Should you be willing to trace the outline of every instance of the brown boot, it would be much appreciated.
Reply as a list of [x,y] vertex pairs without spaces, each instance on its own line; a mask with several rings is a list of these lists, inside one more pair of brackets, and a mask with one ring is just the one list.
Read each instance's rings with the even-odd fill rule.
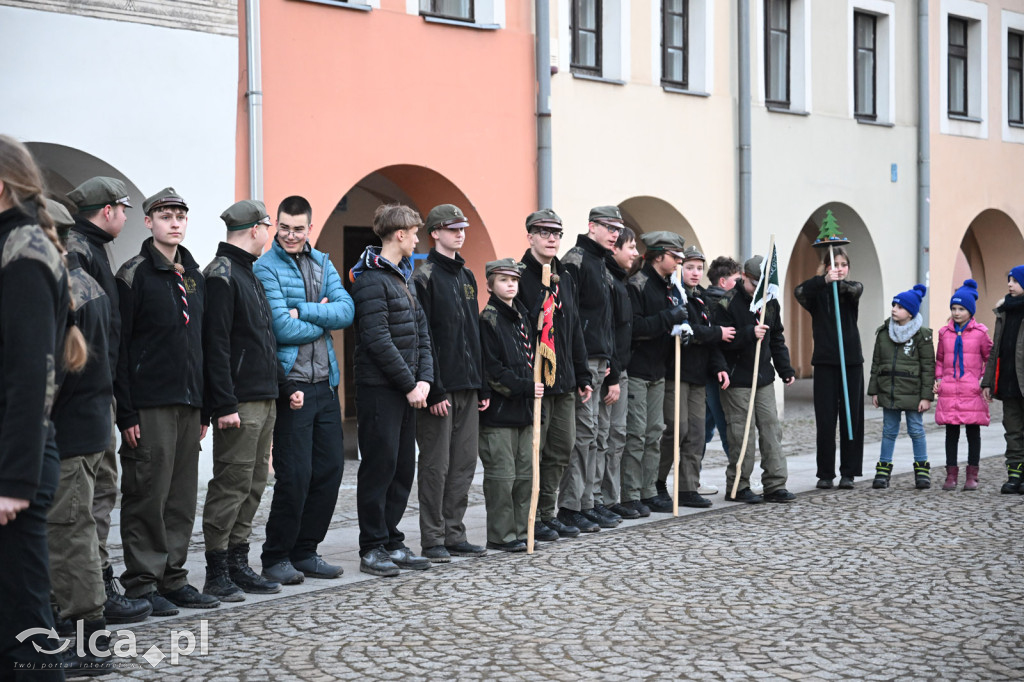
[[959,471],[959,466],[946,466],[946,479],[941,489],[948,491],[955,490],[957,483]]
[[977,490],[978,486],[978,482],[979,466],[968,465],[966,468],[966,478],[963,490],[966,491],[970,491]]

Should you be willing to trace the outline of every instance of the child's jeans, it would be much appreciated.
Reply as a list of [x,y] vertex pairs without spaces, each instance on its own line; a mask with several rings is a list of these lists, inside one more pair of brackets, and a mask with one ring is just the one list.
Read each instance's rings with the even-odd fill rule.
[[914,462],[922,462],[927,461],[927,450],[923,420],[923,414],[916,411],[888,409],[883,408],[883,426],[880,461],[884,463],[892,463],[896,437],[899,433],[901,415],[906,413],[907,430],[912,440]]

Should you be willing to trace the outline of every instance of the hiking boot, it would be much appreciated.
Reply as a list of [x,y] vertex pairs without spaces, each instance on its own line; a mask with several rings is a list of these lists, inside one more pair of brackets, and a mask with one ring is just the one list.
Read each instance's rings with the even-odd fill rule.
[[598,532],[600,528],[599,524],[590,520],[579,511],[566,508],[560,508],[557,514],[557,519],[567,526],[576,527],[581,533],[591,533]]
[[243,591],[230,579],[227,562],[228,558],[227,550],[206,551],[205,555],[207,562],[205,583],[203,589],[203,594],[212,596],[222,601],[229,602],[239,602],[245,599]]
[[[62,655],[61,665],[67,677],[89,677],[105,675],[113,670],[113,658],[109,649],[109,636],[103,635],[97,635],[93,637],[94,633],[107,629],[105,620],[101,618],[96,620],[87,620],[83,622],[83,641],[78,645],[69,647]],[[79,648],[83,653],[79,655]]]
[[876,474],[872,484],[872,488],[877,489],[885,489],[889,487],[890,479],[893,468],[893,464],[890,462],[881,462],[881,461],[876,464]]
[[646,518],[650,516],[651,512],[650,508],[639,500],[631,500],[622,502],[622,506],[633,510],[638,514],[640,518]]
[[667,481],[656,481],[656,497],[668,503],[671,507],[672,502],[672,498],[667,489]]
[[755,504],[762,503],[764,500],[763,496],[755,494],[750,488],[743,488],[736,493],[735,497],[730,496],[728,492],[725,495],[726,501],[742,502],[749,504]]
[[1007,464],[1008,480],[1002,486],[1000,490],[1000,494],[1015,494],[1020,492],[1021,488],[1022,476],[1024,476],[1024,464],[1018,463],[1014,464]]
[[796,499],[795,495],[784,488],[780,488],[764,495],[763,497],[766,502],[775,503],[786,503],[794,501]]
[[446,549],[451,556],[458,557],[478,557],[486,555],[486,548],[471,543],[464,539],[463,541],[458,543],[445,545]]
[[144,595],[141,599],[147,602],[151,609],[151,615],[157,617],[172,616],[177,615],[179,611],[174,604],[157,592],[153,591]]
[[959,466],[946,466],[946,478],[944,483],[942,489],[946,491],[955,490],[957,485],[959,470]]
[[643,499],[641,499],[641,503],[648,507],[651,513],[673,513],[673,505],[671,497],[663,497],[659,495],[654,497]]
[[177,589],[162,593],[161,595],[176,606],[184,608],[207,609],[219,607],[220,603],[219,599],[212,595],[200,593],[193,585],[187,584]]
[[682,491],[678,493],[678,504],[683,507],[698,508],[707,508],[712,506],[712,502],[706,498],[702,497],[698,491]]
[[585,518],[593,523],[595,523],[601,528],[607,529],[616,527],[621,521],[621,517],[617,521],[598,512],[595,508],[585,510],[581,510],[579,513]]
[[623,504],[617,503],[612,505],[607,509],[623,519],[627,519],[631,520],[640,518],[639,512],[631,506],[627,506]]
[[248,559],[249,544],[230,547],[228,551],[228,569],[230,580],[244,592],[254,594],[272,594],[279,593],[282,589],[281,584],[275,581],[267,580],[259,575],[249,566]]
[[559,533],[539,519],[537,519],[534,524],[534,541],[551,542],[559,540]]
[[574,538],[580,536],[580,530],[577,526],[563,524],[557,517],[553,517],[543,522],[546,526],[557,533],[559,537],[566,538]]
[[966,470],[965,483],[963,487],[963,491],[970,491],[977,490],[978,486],[978,482],[979,466],[975,465],[967,465]]
[[927,489],[931,487],[930,478],[930,464],[926,461],[921,462],[914,462],[915,486],[918,489]]
[[623,520],[623,517],[613,511],[607,506],[603,504],[595,504],[594,512],[604,517],[617,525]]
[[107,597],[104,607],[104,619],[107,624],[126,624],[140,622],[146,619],[153,611],[153,606],[145,599],[129,599],[121,592],[117,580],[114,576],[112,566],[108,566],[103,572],[103,579]]

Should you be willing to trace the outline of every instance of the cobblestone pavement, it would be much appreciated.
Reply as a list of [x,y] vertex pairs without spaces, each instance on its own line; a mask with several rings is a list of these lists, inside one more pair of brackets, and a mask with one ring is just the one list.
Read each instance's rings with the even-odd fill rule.
[[[234,609],[206,613],[209,651],[180,657],[176,665],[164,660],[155,671],[147,662],[103,679],[228,680],[444,679],[521,680],[627,679],[966,680],[1024,678],[1024,659],[1019,643],[1024,624],[1020,593],[1023,553],[1024,496],[999,495],[997,484],[972,493],[914,490],[911,475],[894,476],[891,490],[810,491],[791,505],[733,506],[542,546],[535,555],[499,555],[433,567],[430,571],[352,584]],[[142,653],[152,644],[168,654],[170,629],[201,631],[200,614],[162,624],[151,619],[134,630]],[[982,465],[999,467],[992,458]]]

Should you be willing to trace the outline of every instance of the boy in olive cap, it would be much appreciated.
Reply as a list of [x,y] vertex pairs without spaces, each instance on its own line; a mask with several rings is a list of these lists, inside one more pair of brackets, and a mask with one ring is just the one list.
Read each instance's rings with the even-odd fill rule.
[[993,349],[989,357],[981,384],[986,399],[998,398],[1002,403],[1004,435],[1006,443],[1005,459],[1008,473],[1008,478],[999,491],[1004,494],[1024,493],[1022,482],[1024,478],[1024,322],[1024,265],[1019,265],[1010,270],[1007,280],[1008,291],[1006,296],[997,303],[995,308],[996,318]]
[[248,558],[250,527],[266,484],[278,395],[286,396],[292,409],[301,409],[304,395],[293,381],[287,381],[277,357],[270,310],[262,283],[255,276],[252,268],[267,241],[270,219],[262,202],[242,199],[220,215],[227,228],[226,240],[219,244],[214,260],[204,269],[206,296],[203,333],[205,376],[203,423],[213,421],[213,450],[214,470],[204,505],[203,526],[207,565],[204,592],[225,601],[243,601],[243,593],[266,594],[280,592],[281,584],[264,579],[250,568]]
[[468,504],[468,493],[476,468],[479,433],[479,413],[487,408],[489,392],[482,383],[479,320],[476,279],[458,252],[464,244],[469,221],[456,205],[444,204],[432,208],[424,225],[434,241],[425,263],[415,270],[410,281],[429,324],[434,374],[427,400],[427,409],[417,414],[419,520],[423,555],[433,562],[446,563],[453,556],[479,556],[487,552],[484,548],[468,542],[463,518]]
[[122,478],[121,527],[126,570],[121,579],[128,597],[148,599],[156,616],[176,615],[177,607],[206,608],[220,606],[216,597],[202,594],[189,584],[185,564],[195,516],[200,442],[207,432],[200,415],[203,392],[202,339],[205,281],[194,258],[182,245],[188,222],[188,204],[173,188],[169,187],[144,200],[145,222],[153,235],[144,241],[140,253],[123,264],[116,274],[122,323],[115,386],[118,427],[122,434],[121,448]]
[[534,381],[535,318],[532,323],[527,310],[516,297],[524,265],[511,258],[486,263],[487,286],[492,295],[480,316],[479,326],[484,363],[484,376],[492,395],[490,406],[481,413],[479,451],[484,467],[483,485],[487,512],[487,548],[510,552],[526,551],[527,526],[532,486],[532,429],[534,399],[544,395],[544,383]]

